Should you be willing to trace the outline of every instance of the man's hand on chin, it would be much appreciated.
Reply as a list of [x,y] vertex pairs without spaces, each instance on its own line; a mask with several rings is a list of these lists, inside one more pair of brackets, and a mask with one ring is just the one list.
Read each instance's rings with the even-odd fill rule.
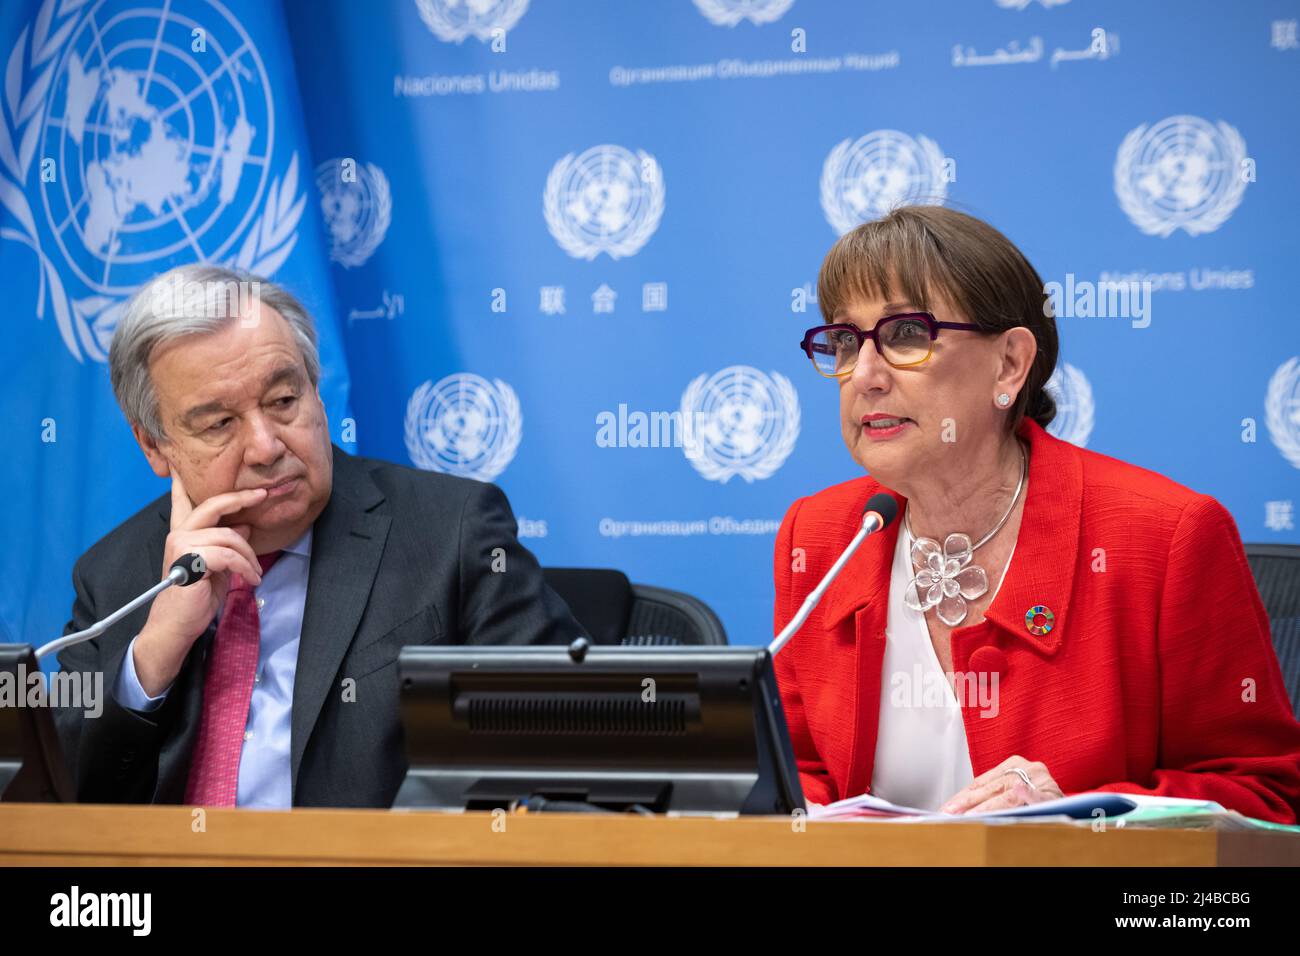
[[168,588],[153,602],[148,619],[134,644],[134,667],[142,689],[152,698],[170,687],[194,641],[204,632],[216,614],[229,587],[230,573],[238,573],[255,586],[261,582],[260,564],[248,540],[249,527],[219,527],[222,517],[259,504],[267,495],[266,489],[253,489],[214,495],[195,508],[189,498],[178,473],[172,469],[170,530],[164,548],[162,575],[179,556],[189,553],[201,554],[209,572],[199,581],[187,587]]

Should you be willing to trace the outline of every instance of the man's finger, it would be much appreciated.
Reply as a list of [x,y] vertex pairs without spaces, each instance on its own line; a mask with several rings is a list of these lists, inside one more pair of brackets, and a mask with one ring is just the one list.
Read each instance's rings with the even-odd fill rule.
[[255,586],[261,583],[262,577],[259,564],[255,560],[251,562],[242,554],[230,548],[219,546],[208,546],[202,548],[200,552],[209,568],[216,571],[237,573],[248,582]]
[[180,553],[190,552],[202,547],[217,546],[236,551],[242,555],[255,566],[257,566],[257,557],[247,539],[228,528],[210,528],[184,532],[175,543],[175,549]]
[[182,480],[178,472],[173,468],[171,472],[171,504],[170,529],[175,530],[181,527],[193,511],[193,506],[184,488]]
[[217,526],[218,520],[224,515],[233,513],[261,502],[266,497],[267,491],[264,487],[220,494],[210,497],[192,511],[182,527],[189,530],[193,530]]

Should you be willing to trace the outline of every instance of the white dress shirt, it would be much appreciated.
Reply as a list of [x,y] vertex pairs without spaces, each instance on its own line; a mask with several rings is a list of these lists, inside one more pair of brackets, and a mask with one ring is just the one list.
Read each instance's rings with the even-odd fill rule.
[[[961,707],[935,653],[924,614],[909,607],[903,601],[904,590],[915,574],[909,555],[913,541],[905,526],[900,529],[891,574],[884,660],[882,669],[881,702],[871,793],[894,804],[935,811],[953,795],[973,781],[973,775]],[[1005,577],[1003,568],[994,596]]]

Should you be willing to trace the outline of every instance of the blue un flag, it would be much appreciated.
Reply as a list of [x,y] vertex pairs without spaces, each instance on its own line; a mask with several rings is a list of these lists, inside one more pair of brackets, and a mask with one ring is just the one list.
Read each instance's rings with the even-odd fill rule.
[[0,8],[0,269],[6,288],[4,407],[8,428],[0,477],[0,534],[8,544],[0,561],[0,615],[14,639],[40,644],[60,633],[68,613],[70,590],[64,583],[77,556],[118,522],[168,488],[148,468],[112,395],[106,362],[110,341],[129,296],[149,278],[183,262],[203,261],[238,267],[282,283],[299,295],[318,322],[323,373],[321,390],[337,442],[347,437],[348,380],[335,319],[317,204],[308,197],[313,165],[308,150],[283,14],[279,5],[250,0],[15,0]]

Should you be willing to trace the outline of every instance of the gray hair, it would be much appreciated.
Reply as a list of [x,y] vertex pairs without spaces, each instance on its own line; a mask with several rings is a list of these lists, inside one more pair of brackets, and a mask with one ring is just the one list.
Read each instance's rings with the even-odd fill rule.
[[214,265],[195,263],[176,267],[147,282],[129,301],[113,336],[109,356],[110,379],[117,402],[131,423],[138,424],[156,441],[164,440],[156,393],[149,370],[150,357],[157,346],[185,336],[215,332],[235,320],[246,316],[252,301],[277,311],[288,323],[298,344],[311,385],[316,388],[320,379],[320,365],[315,327],[304,306],[289,292],[277,284],[245,272]]

